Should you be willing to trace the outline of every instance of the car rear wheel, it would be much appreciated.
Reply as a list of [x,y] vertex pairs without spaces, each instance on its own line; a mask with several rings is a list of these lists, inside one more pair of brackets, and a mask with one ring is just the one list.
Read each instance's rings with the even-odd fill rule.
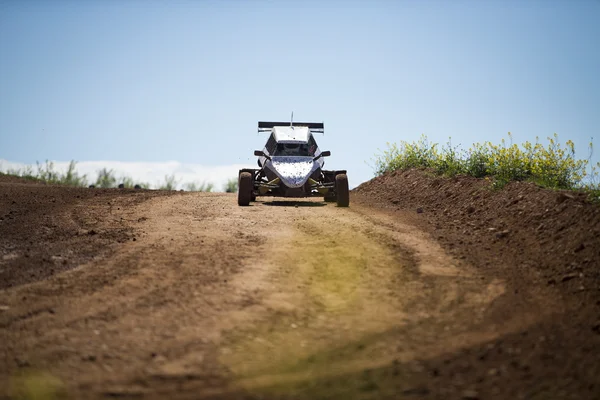
[[338,207],[349,207],[349,192],[348,179],[346,174],[339,174],[335,176],[336,185],[335,183],[336,191],[336,199]]
[[252,175],[248,172],[243,172],[239,175],[238,194],[238,206],[248,206],[252,199],[253,191],[253,180]]

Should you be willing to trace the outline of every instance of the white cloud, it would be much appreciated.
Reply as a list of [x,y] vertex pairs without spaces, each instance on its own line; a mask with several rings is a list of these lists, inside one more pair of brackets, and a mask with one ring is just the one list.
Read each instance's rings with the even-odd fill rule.
[[[98,171],[104,168],[114,171],[116,176],[120,178],[124,176],[132,178],[135,182],[148,183],[151,188],[157,188],[163,183],[166,175],[174,175],[178,183],[178,188],[183,188],[186,183],[210,183],[214,185],[214,191],[223,191],[223,187],[228,180],[236,177],[240,168],[253,168],[253,165],[243,164],[238,164],[223,166],[208,166],[197,164],[184,164],[176,161],[158,162],[130,162],[108,161],[77,161],[76,170],[81,175],[85,174],[89,183],[93,183],[97,179]],[[0,170],[5,172],[10,169],[25,169],[29,164],[21,163],[0,159]],[[55,170],[63,173],[67,170],[69,162],[54,161]],[[34,171],[38,168],[33,164]]]

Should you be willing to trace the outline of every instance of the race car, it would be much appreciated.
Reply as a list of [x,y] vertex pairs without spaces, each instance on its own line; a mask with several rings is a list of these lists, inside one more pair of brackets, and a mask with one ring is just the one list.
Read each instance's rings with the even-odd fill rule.
[[337,202],[338,207],[349,207],[349,190],[347,174],[345,170],[323,170],[324,158],[332,154],[328,151],[320,151],[313,134],[317,133],[324,134],[324,123],[304,122],[258,122],[258,131],[269,133],[269,137],[263,150],[256,150],[253,155],[258,156],[258,169],[240,169],[238,177],[238,205],[247,206],[259,196],[270,196],[296,198],[322,196],[326,202]]

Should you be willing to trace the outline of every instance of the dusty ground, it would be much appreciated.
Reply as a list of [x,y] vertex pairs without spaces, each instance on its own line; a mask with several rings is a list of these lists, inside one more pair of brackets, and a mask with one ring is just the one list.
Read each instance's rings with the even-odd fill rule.
[[600,398],[600,208],[575,194],[545,191],[528,184],[512,185],[500,192],[489,190],[485,181],[435,178],[417,170],[378,178],[354,190],[348,210],[316,201],[289,202],[266,199],[246,208],[237,207],[235,195],[148,191],[76,189],[0,180],[0,397],[51,398],[241,398],[359,399],[402,398],[478,399],[499,398]]

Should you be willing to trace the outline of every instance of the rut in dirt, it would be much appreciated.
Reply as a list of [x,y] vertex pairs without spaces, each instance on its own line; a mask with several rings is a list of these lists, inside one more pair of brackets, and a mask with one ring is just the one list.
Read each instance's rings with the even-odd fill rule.
[[[400,362],[408,363],[422,357],[431,357],[456,347],[471,345],[494,337],[501,332],[485,328],[485,315],[494,300],[504,292],[503,282],[496,280],[486,282],[467,265],[451,258],[426,236],[407,225],[385,222],[385,216],[367,216],[372,210],[358,208],[350,211],[330,207],[303,215],[294,214],[290,228],[283,230],[279,227],[269,244],[272,249],[268,258],[255,265],[248,263],[244,274],[252,274],[255,267],[270,271],[261,277],[262,297],[249,328],[242,326],[228,334],[220,360],[231,368],[235,378],[234,382],[247,390],[275,394],[293,393],[297,396],[314,380],[339,377]],[[509,331],[533,316],[520,316],[505,324],[502,330]],[[319,224],[324,218],[332,223],[326,225]],[[466,324],[471,330],[464,331]]]

